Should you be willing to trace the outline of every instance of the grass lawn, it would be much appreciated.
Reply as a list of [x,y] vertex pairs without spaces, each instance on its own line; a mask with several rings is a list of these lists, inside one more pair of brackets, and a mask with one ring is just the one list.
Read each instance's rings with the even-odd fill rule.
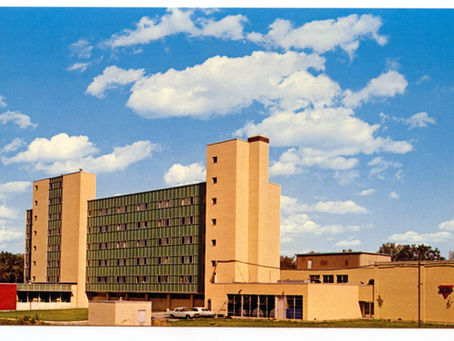
[[62,309],[60,310],[40,310],[24,311],[20,311],[0,312],[0,319],[9,318],[22,319],[27,316],[31,318],[37,319],[41,321],[79,321],[88,320],[88,309]]
[[[417,328],[418,324],[415,322],[391,321],[377,320],[360,320],[338,321],[321,322],[315,321],[283,321],[259,319],[195,319],[193,320],[188,320],[168,321],[170,326],[179,327],[235,327],[258,327],[305,328],[303,327],[310,328]],[[422,328],[454,328],[454,325],[432,324],[423,324]]]

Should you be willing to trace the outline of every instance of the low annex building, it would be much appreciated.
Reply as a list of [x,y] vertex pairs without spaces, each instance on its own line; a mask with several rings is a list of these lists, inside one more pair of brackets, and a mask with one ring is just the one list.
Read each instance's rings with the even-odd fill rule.
[[[389,256],[364,252],[296,254],[297,269],[280,269],[280,186],[269,182],[269,140],[261,135],[246,140],[234,139],[207,145],[206,157],[206,182],[104,198],[96,198],[96,175],[81,171],[33,182],[32,208],[26,212],[25,263],[25,283],[0,287],[0,301],[8,302],[3,309],[49,309],[73,307],[88,307],[91,325],[119,325],[121,320],[130,325],[149,324],[149,308],[156,312],[181,306],[205,306],[219,314],[240,317],[316,320],[375,318],[430,321],[454,323],[454,311],[451,294],[454,282],[454,261],[392,263]],[[11,296],[17,301],[13,308]]]

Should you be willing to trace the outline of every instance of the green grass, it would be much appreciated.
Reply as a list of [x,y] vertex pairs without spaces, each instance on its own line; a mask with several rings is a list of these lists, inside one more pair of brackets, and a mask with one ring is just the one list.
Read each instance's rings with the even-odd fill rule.
[[[315,321],[297,321],[254,319],[200,319],[188,320],[168,321],[170,326],[177,327],[250,327],[262,327],[301,328],[384,328],[417,328],[418,324],[415,322],[393,321],[375,320],[356,320],[334,321],[325,321],[321,322]],[[454,328],[454,325],[434,324],[423,324],[422,328]]]
[[59,310],[42,310],[20,311],[0,312],[0,319],[11,318],[18,319],[22,319],[28,316],[28,317],[43,321],[79,321],[88,320],[88,309],[63,309]]

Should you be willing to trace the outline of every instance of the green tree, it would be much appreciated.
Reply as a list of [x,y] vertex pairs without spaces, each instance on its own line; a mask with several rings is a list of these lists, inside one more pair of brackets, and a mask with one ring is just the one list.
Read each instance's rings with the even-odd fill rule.
[[7,252],[0,252],[0,282],[7,283],[23,283],[24,263],[24,258],[23,254],[14,254]]
[[296,267],[296,263],[294,257],[284,256],[280,256],[280,268],[283,269],[295,269]]
[[404,245],[392,243],[386,243],[381,246],[378,252],[391,255],[391,261],[404,261],[427,260],[443,260],[444,258],[442,257],[438,248],[432,249],[432,247],[427,245],[422,244],[418,245],[412,244],[411,245],[407,244]]

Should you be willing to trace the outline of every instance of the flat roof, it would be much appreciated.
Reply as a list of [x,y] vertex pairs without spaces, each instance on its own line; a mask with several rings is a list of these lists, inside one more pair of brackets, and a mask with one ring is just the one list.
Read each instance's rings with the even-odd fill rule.
[[341,255],[350,255],[365,254],[383,256],[391,256],[390,254],[378,253],[371,252],[355,251],[350,251],[348,252],[334,252],[318,253],[318,252],[299,254],[295,254],[295,256],[322,256]]

